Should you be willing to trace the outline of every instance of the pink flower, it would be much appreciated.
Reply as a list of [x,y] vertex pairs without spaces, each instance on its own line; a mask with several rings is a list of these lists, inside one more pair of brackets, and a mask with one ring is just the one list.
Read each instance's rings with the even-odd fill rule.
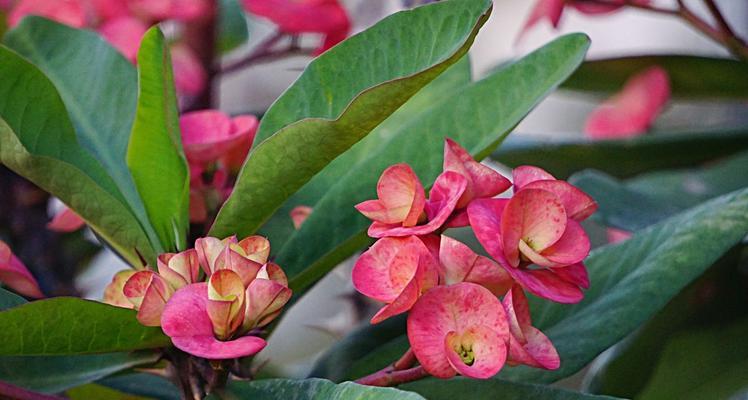
[[312,208],[308,206],[301,205],[293,208],[289,213],[291,218],[293,222],[294,227],[296,230],[300,229],[303,223],[311,214],[313,210]]
[[[625,6],[626,0],[613,0],[607,1],[611,4],[592,4],[583,0],[538,0],[532,10],[527,20],[521,30],[518,39],[522,37],[525,33],[538,23],[546,19],[554,28],[558,27],[563,11],[566,6],[574,7],[578,11],[590,15],[604,14],[616,11]],[[634,0],[633,2],[640,5],[647,5],[651,0]]]
[[207,15],[213,12],[210,0],[129,0],[130,9],[137,14],[154,21],[160,21],[172,19],[183,21],[190,21]]
[[473,200],[477,198],[492,198],[502,193],[511,187],[511,182],[496,171],[474,160],[470,154],[458,144],[450,139],[445,139],[443,169],[445,171],[452,171],[458,173],[467,179],[467,186],[456,206],[457,211],[455,215],[451,217],[448,226],[453,227],[467,226],[469,224],[466,212],[467,205]]
[[208,312],[209,297],[207,283],[196,283],[187,286],[177,291],[165,306],[161,322],[164,333],[168,335],[176,347],[195,356],[211,359],[230,359],[252,355],[257,353],[265,347],[266,343],[262,338],[246,335],[226,340],[220,340],[215,336],[213,323]]
[[198,164],[214,162],[236,148],[247,149],[252,145],[257,128],[257,119],[250,115],[232,118],[217,110],[202,110],[183,114],[180,118],[180,127],[182,134],[182,139],[186,155],[190,162]]
[[407,334],[415,356],[426,371],[437,378],[450,378],[458,373],[471,378],[485,379],[496,375],[502,368],[507,358],[509,335],[509,330],[506,313],[497,297],[481,286],[471,283],[464,282],[448,286],[439,286],[430,290],[419,299],[410,312],[407,322]]
[[22,295],[27,297],[36,298],[44,298],[37,281],[25,266],[12,252],[10,248],[4,241],[0,240],[0,282]]
[[294,35],[305,33],[320,33],[326,35],[322,44],[314,53],[320,54],[345,39],[350,29],[350,20],[344,8],[335,0],[243,0],[244,8],[250,13],[267,18],[277,25],[280,31]]
[[[581,263],[589,251],[589,241],[578,222],[568,218],[561,202],[553,193],[538,189],[523,189],[510,200],[504,199],[480,199],[473,202],[467,209],[471,225],[476,236],[484,248],[505,270],[518,284],[537,296],[563,303],[575,303],[584,298],[580,287],[587,287],[586,271]],[[543,264],[536,267],[530,265],[536,261]]]
[[354,265],[352,273],[352,280],[355,287],[360,293],[387,304],[372,318],[371,323],[378,323],[392,316],[408,311],[416,302],[420,295],[438,284],[438,265],[431,253],[421,240],[414,236],[401,237],[388,237],[378,240],[374,245],[361,255]]
[[47,224],[47,228],[56,232],[71,232],[76,231],[85,226],[85,221],[76,213],[66,206],[56,213],[51,221]]
[[150,270],[143,270],[135,273],[127,280],[123,288],[123,294],[132,304],[134,309],[138,310],[137,318],[140,323],[146,326],[161,326],[161,317],[166,303],[175,291],[166,280],[158,274]]
[[670,86],[667,72],[659,66],[654,66],[631,77],[626,83],[622,91],[606,101],[590,114],[585,124],[585,134],[594,139],[605,139],[631,137],[645,133],[661,112],[670,97]]
[[206,71],[200,61],[192,50],[192,49],[182,43],[178,43],[171,46],[171,55],[174,77],[174,81],[177,93],[183,96],[195,96],[201,93],[208,83],[208,79]]
[[[377,238],[392,236],[427,235],[442,227],[455,209],[459,200],[467,187],[467,179],[460,174],[452,171],[445,171],[437,178],[430,192],[428,202],[423,197],[423,188],[416,175],[407,164],[396,164],[386,169],[380,178],[377,188],[379,199],[362,202],[356,206],[359,211],[374,221],[368,230],[369,236]],[[421,222],[426,224],[416,225]]]
[[525,365],[552,370],[557,369],[560,365],[560,358],[551,341],[539,330],[532,326],[528,301],[521,287],[515,285],[506,294],[502,302],[508,318],[510,334],[509,347],[509,356],[507,362],[511,365]]
[[148,29],[148,25],[133,17],[128,16],[124,16],[107,20],[103,25],[98,28],[98,32],[114,47],[128,59],[131,63],[136,63],[137,59],[137,54],[140,44],[142,38]]
[[84,7],[80,0],[57,0],[53,1],[45,0],[20,0],[12,9],[8,16],[8,24],[11,28],[16,26],[22,18],[28,15],[34,15],[43,17],[77,28],[83,28],[86,24],[86,17]]
[[197,251],[194,249],[189,249],[180,253],[166,253],[162,254],[157,257],[157,267],[159,275],[167,281],[172,288],[177,289],[198,281],[200,270]]
[[221,269],[230,269],[239,275],[246,287],[255,278],[267,262],[270,250],[270,244],[266,238],[259,236],[250,236],[238,242],[235,236],[221,240],[211,237],[205,237],[196,240],[195,245],[200,264],[208,276]]
[[597,209],[597,203],[588,195],[579,189],[565,181],[558,180],[549,173],[540,168],[532,166],[519,166],[513,170],[514,189],[515,193],[523,189],[539,189],[548,191],[556,195],[562,204],[568,216],[575,221],[582,221],[594,213]]
[[478,255],[467,246],[455,239],[442,235],[439,248],[440,284],[449,285],[461,282],[469,282],[478,284],[488,289],[495,295],[501,295],[507,292],[513,283],[512,279],[506,271],[493,261],[486,257]]

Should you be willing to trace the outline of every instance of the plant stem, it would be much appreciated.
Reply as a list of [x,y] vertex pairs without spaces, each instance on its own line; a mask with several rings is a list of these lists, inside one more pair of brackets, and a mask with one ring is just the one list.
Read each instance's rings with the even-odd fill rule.
[[261,60],[273,57],[286,52],[273,51],[273,47],[286,36],[282,32],[278,31],[257,45],[254,50],[250,52],[247,56],[228,65],[220,69],[220,74],[227,74],[244,68]]
[[401,370],[412,367],[416,362],[417,360],[411,348],[409,348],[403,355],[399,360],[392,364],[392,368],[395,370]]
[[[724,31],[716,29],[700,18],[688,8],[683,0],[677,0],[679,7],[679,15],[688,23],[693,27],[700,31],[713,40],[726,48],[730,53],[739,58],[744,60],[748,59],[748,48],[742,40],[735,36],[731,29]],[[719,9],[715,12],[719,13]]]
[[401,370],[394,370],[386,368],[380,371],[354,381],[359,384],[373,386],[395,386],[400,384],[415,381],[430,375],[420,365],[409,369]]

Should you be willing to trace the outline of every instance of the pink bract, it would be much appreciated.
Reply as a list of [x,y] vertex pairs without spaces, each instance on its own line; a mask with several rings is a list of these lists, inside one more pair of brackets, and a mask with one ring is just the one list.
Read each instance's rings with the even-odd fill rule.
[[509,356],[507,361],[511,366],[520,364],[552,370],[557,369],[560,365],[560,358],[555,348],[549,339],[539,330],[532,326],[528,301],[520,286],[513,286],[511,290],[506,294],[502,302],[508,318],[510,331],[510,337]]
[[513,177],[515,192],[517,192],[524,188],[541,189],[554,193],[563,205],[568,217],[577,221],[582,221],[594,213],[597,209],[597,203],[586,193],[565,181],[555,179],[552,175],[538,167],[530,166],[519,166],[513,170]]
[[430,290],[419,299],[409,314],[407,322],[407,331],[409,340],[414,353],[420,363],[427,372],[438,378],[449,378],[458,373],[472,378],[485,379],[496,375],[504,365],[508,353],[509,330],[506,314],[498,298],[485,288],[476,284],[464,282],[448,286],[439,286]]
[[161,322],[161,317],[165,304],[174,292],[172,287],[161,276],[154,272],[149,270],[135,272],[125,283],[123,289],[123,294],[133,305],[137,311],[138,309],[137,318],[140,323],[146,326],[160,326]]
[[98,28],[98,32],[114,47],[128,59],[131,63],[136,63],[137,59],[137,53],[140,46],[141,39],[148,29],[148,26],[136,18],[126,16],[112,19],[110,19]]
[[44,0],[20,0],[12,9],[8,16],[8,24],[10,28],[14,27],[20,22],[22,18],[28,15],[34,15],[44,17],[69,26],[77,28],[81,28],[85,26],[86,22],[86,17],[84,7],[80,0],[58,0],[54,1]]
[[280,31],[291,34],[312,33],[321,33],[326,35],[322,45],[315,51],[315,55],[323,52],[346,38],[351,24],[347,13],[337,0],[243,0],[243,4],[246,10],[253,14],[267,18],[277,25]]
[[[623,7],[627,1],[623,0],[612,0],[608,2],[611,4],[590,4],[590,2],[569,0],[538,0],[531,11],[530,15],[521,29],[518,40],[528,31],[537,24],[546,19],[553,28],[557,28],[562,16],[565,7],[570,6],[583,14],[594,15],[604,14],[616,11]],[[650,0],[634,0],[633,3],[644,5],[648,4]]]
[[408,226],[403,226],[400,224],[388,224],[377,221],[372,223],[368,230],[368,235],[377,238],[392,236],[426,235],[431,233],[442,227],[447,221],[452,214],[467,185],[467,179],[458,173],[451,171],[446,171],[438,176],[430,192],[429,198],[426,202],[424,207],[428,222],[422,225]]
[[496,171],[474,160],[472,156],[463,148],[453,140],[445,138],[443,169],[445,171],[453,171],[459,173],[467,179],[467,185],[465,190],[457,204],[457,208],[462,208],[467,206],[469,202],[476,198],[492,198],[502,193],[511,187],[511,182]]
[[[564,303],[576,303],[584,297],[580,288],[579,279],[572,279],[561,269],[570,267],[536,268],[523,261],[515,267],[511,265],[505,254],[501,232],[502,228],[502,215],[509,201],[505,199],[480,199],[471,203],[468,210],[471,225],[476,237],[484,248],[515,281],[527,290],[536,295],[554,301]],[[571,276],[576,277],[580,276],[580,272],[576,271]]]
[[171,337],[173,344],[178,348],[193,355],[209,359],[230,359],[252,355],[257,353],[265,347],[266,343],[263,339],[253,336],[241,336],[232,340],[220,341],[214,336],[213,327],[208,312],[208,288],[206,283],[195,283],[187,286],[177,291],[170,299],[164,309],[161,323],[164,333]]
[[388,237],[380,239],[369,249],[361,255],[354,266],[352,273],[353,284],[360,293],[387,304],[372,318],[371,323],[378,323],[385,319],[409,310],[423,292],[437,285],[438,281],[438,265],[431,253],[421,240],[414,236],[402,237]]
[[207,74],[200,61],[192,50],[187,46],[181,43],[179,43],[171,46],[171,56],[173,68],[174,81],[177,93],[183,96],[196,96],[204,89],[207,84]]
[[114,275],[111,282],[105,288],[103,296],[103,302],[114,306],[131,309],[135,307],[124,294],[124,286],[126,283],[137,271],[130,269],[125,270],[121,270]]
[[512,279],[506,271],[495,262],[486,257],[478,255],[467,246],[455,239],[442,235],[440,243],[439,256],[441,284],[448,285],[461,282],[470,282],[478,284],[488,289],[495,295],[501,295],[507,292],[513,283]]
[[51,221],[47,224],[47,228],[56,232],[73,232],[78,230],[85,226],[85,221],[76,213],[66,206],[56,213]]
[[425,193],[420,181],[411,167],[406,164],[396,164],[384,170],[377,184],[377,193],[378,199],[365,201],[355,206],[358,211],[374,221],[384,224],[395,224],[407,227],[415,226],[421,218],[425,203]]
[[137,14],[141,15],[145,18],[155,21],[160,21],[170,19],[185,21],[193,20],[207,15],[212,12],[211,7],[211,2],[208,0],[128,0],[131,10]]
[[218,110],[203,110],[183,114],[180,118],[180,127],[186,155],[191,163],[206,163],[218,160],[236,148],[251,146],[257,127],[256,117],[246,116],[231,118]]
[[312,207],[300,205],[302,206],[297,206],[292,209],[289,214],[292,220],[294,227],[296,230],[300,229],[305,220],[310,216],[313,210]]
[[10,248],[4,241],[0,240],[0,282],[6,285],[18,293],[31,298],[42,298],[44,297],[35,278],[20,260],[12,252]]
[[157,257],[157,267],[159,275],[163,277],[173,288],[177,289],[192,283],[197,283],[200,272],[200,267],[197,253],[195,249],[189,249],[180,253],[166,253],[162,254]]
[[608,139],[630,137],[644,134],[661,112],[670,97],[670,86],[667,72],[659,66],[654,66],[630,78],[626,83],[622,91],[606,101],[590,114],[585,124],[585,134],[594,139]]

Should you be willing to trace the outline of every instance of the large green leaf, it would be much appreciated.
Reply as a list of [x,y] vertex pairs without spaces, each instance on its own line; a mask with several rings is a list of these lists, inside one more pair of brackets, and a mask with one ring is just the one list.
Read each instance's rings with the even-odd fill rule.
[[26,303],[26,300],[22,297],[5,289],[0,288],[0,311],[20,305]]
[[120,353],[62,356],[16,356],[0,357],[0,380],[38,392],[55,393],[77,386],[97,380],[104,377],[136,366],[156,362],[160,356],[157,352],[137,352],[135,353]]
[[512,167],[525,164],[537,165],[556,175],[560,179],[564,179],[575,172],[589,168],[597,169],[618,177],[628,177],[651,170],[692,166],[698,163],[729,155],[748,148],[748,130],[696,133],[655,133],[628,139],[601,140],[597,141],[581,138],[568,139],[512,137],[491,155],[492,159]]
[[290,211],[296,206],[304,205],[313,207],[327,192],[329,188],[346,175],[350,169],[366,161],[372,153],[378,152],[389,143],[387,139],[403,125],[430,109],[432,105],[453,94],[469,84],[471,80],[471,67],[468,55],[463,58],[417,93],[367,136],[329,164],[289,199],[260,230],[260,234],[267,236],[274,248],[279,250],[293,234],[295,229],[289,216]]
[[[561,357],[561,368],[555,371],[547,371],[522,367],[507,367],[500,373],[500,377],[508,380],[541,383],[552,382],[577,372],[603,351],[616,343],[636,329],[658,311],[684,287],[699,276],[730,248],[748,234],[748,188],[715,199],[641,231],[625,242],[596,249],[585,262],[590,275],[591,285],[583,301],[576,305],[563,305],[533,298],[531,304],[534,324],[551,338]],[[392,339],[396,332],[371,325],[342,342],[346,345],[336,346],[322,359],[343,364],[340,370],[333,364],[317,365],[315,370],[334,379],[349,378],[350,371],[371,372],[381,368],[394,361],[405,348],[405,337]],[[358,344],[369,344],[368,353]],[[332,355],[332,351],[340,351],[337,356]],[[400,325],[400,332],[404,335],[404,328]]]
[[137,110],[127,150],[127,163],[142,199],[152,225],[156,231],[164,248],[168,251],[185,249],[188,224],[189,192],[189,175],[187,163],[183,152],[179,127],[178,110],[170,57],[165,39],[158,27],[153,27],[143,37],[138,55],[138,86],[139,90]]
[[140,265],[138,252],[147,258],[155,257],[155,253],[142,227],[114,182],[99,162],[87,150],[82,147],[68,118],[68,113],[55,87],[38,69],[11,50],[3,46],[0,49],[0,138],[0,162],[59,198],[79,213],[96,232],[133,265]]
[[150,399],[167,400],[181,400],[180,390],[170,381],[162,377],[146,373],[129,373],[108,377],[97,382],[97,384],[122,392],[134,395],[143,396]]
[[403,385],[399,388],[406,390],[416,392],[430,400],[451,400],[456,399],[489,400],[542,399],[547,400],[614,400],[614,397],[585,394],[548,386],[509,382],[497,379],[493,380],[475,380],[459,377],[451,380],[440,380],[431,378]]
[[[59,92],[75,128],[79,144],[99,161],[115,183],[156,249],[161,247],[151,226],[125,161],[126,151],[137,103],[137,77],[135,67],[99,35],[92,31],[75,29],[40,17],[28,17],[3,39],[6,45],[33,63],[49,78]],[[81,84],[81,76],[86,76],[86,84]]]
[[523,367],[507,369],[500,375],[507,379],[535,382],[551,382],[570,375],[580,370],[597,355],[622,339],[650,318],[689,283],[698,277],[720,257],[748,234],[748,188],[712,200],[636,233],[631,239],[617,245],[609,245],[594,250],[586,261],[592,284],[583,301],[575,305],[564,305],[543,301],[532,301],[534,324],[546,333],[555,345],[561,357],[561,368],[555,371],[545,371]]
[[360,385],[350,382],[338,384],[322,379],[290,380],[279,379],[270,379],[251,382],[234,382],[229,384],[228,391],[240,399],[265,400],[277,399],[292,400],[425,400],[420,395],[391,388],[385,388]]
[[662,357],[649,382],[637,399],[648,400],[671,398],[685,400],[710,399],[727,399],[734,395],[744,391],[748,388],[748,346],[745,346],[745,339],[748,334],[748,321],[744,320],[733,324],[689,331],[676,336],[665,347]]
[[341,166],[344,172],[332,186],[325,186],[325,194],[314,206],[314,211],[301,228],[288,240],[276,259],[285,269],[295,290],[308,286],[367,242],[365,231],[369,221],[355,210],[354,205],[375,196],[376,183],[382,171],[390,165],[400,162],[408,162],[424,183],[429,186],[441,171],[444,137],[452,137],[478,159],[485,157],[531,109],[571,73],[582,60],[589,43],[585,35],[573,34],[561,38],[478,82],[468,85],[446,97],[428,110],[394,126],[387,124],[374,131],[381,143],[367,152],[367,158],[354,165]]
[[742,152],[724,160],[699,168],[659,171],[641,175],[625,181],[620,181],[596,171],[585,171],[571,176],[570,181],[590,194],[599,203],[599,210],[593,217],[606,225],[632,231],[646,227],[678,212],[720,195],[748,186],[748,152]]
[[646,55],[596,60],[586,62],[564,83],[563,87],[578,90],[608,93],[620,90],[626,80],[634,74],[648,67],[657,65],[665,69],[669,76],[673,96],[681,98],[726,98],[743,100],[748,99],[748,80],[744,79],[748,72],[748,63],[731,59],[681,55]]
[[60,297],[32,302],[0,312],[0,356],[58,355],[86,354],[125,351],[162,347],[170,344],[169,338],[162,333],[159,327],[144,327],[136,319],[134,310],[120,308],[97,302],[67,297]]
[[419,90],[461,58],[469,48],[478,30],[488,17],[491,2],[487,0],[450,0],[391,15],[365,31],[350,38],[312,61],[296,82],[273,104],[263,118],[255,141],[259,143],[251,152],[242,169],[232,195],[220,210],[210,234],[221,237],[235,234],[246,236],[256,231],[295,192],[334,159],[364,137]]

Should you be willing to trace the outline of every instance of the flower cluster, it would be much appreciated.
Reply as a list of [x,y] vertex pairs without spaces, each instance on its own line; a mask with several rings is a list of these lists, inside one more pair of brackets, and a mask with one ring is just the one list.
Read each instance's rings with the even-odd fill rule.
[[[498,373],[505,363],[551,369],[558,368],[560,362],[557,352],[548,338],[532,325],[525,291],[556,302],[573,303],[581,300],[589,282],[583,261],[590,249],[590,241],[579,223],[596,211],[597,205],[589,196],[567,182],[558,180],[540,168],[525,166],[514,169],[513,183],[492,169],[479,163],[454,141],[447,139],[445,145],[443,171],[436,179],[427,199],[422,185],[415,173],[407,164],[393,165],[384,171],[377,185],[378,199],[366,201],[355,207],[373,221],[367,232],[378,241],[359,257],[352,271],[353,284],[359,292],[385,304],[372,319],[372,324],[408,311],[407,331],[413,353],[425,371],[436,377],[448,378],[458,374],[476,378],[488,378]],[[491,258],[476,254],[469,246],[442,233],[446,228],[469,226]],[[514,195],[509,198],[495,198],[513,186]]]
[[[161,326],[177,348],[196,356],[211,359],[229,359],[251,355],[260,351],[267,343],[255,333],[278,316],[291,295],[286,276],[279,266],[269,261],[270,244],[264,237],[251,236],[239,241],[234,237],[223,239],[208,237],[197,239],[194,249],[175,254],[169,253],[158,256],[157,272],[149,269],[138,271],[122,271],[116,275],[105,291],[105,300],[108,304],[137,309],[137,319],[146,326]],[[205,275],[201,279],[201,267]]]

